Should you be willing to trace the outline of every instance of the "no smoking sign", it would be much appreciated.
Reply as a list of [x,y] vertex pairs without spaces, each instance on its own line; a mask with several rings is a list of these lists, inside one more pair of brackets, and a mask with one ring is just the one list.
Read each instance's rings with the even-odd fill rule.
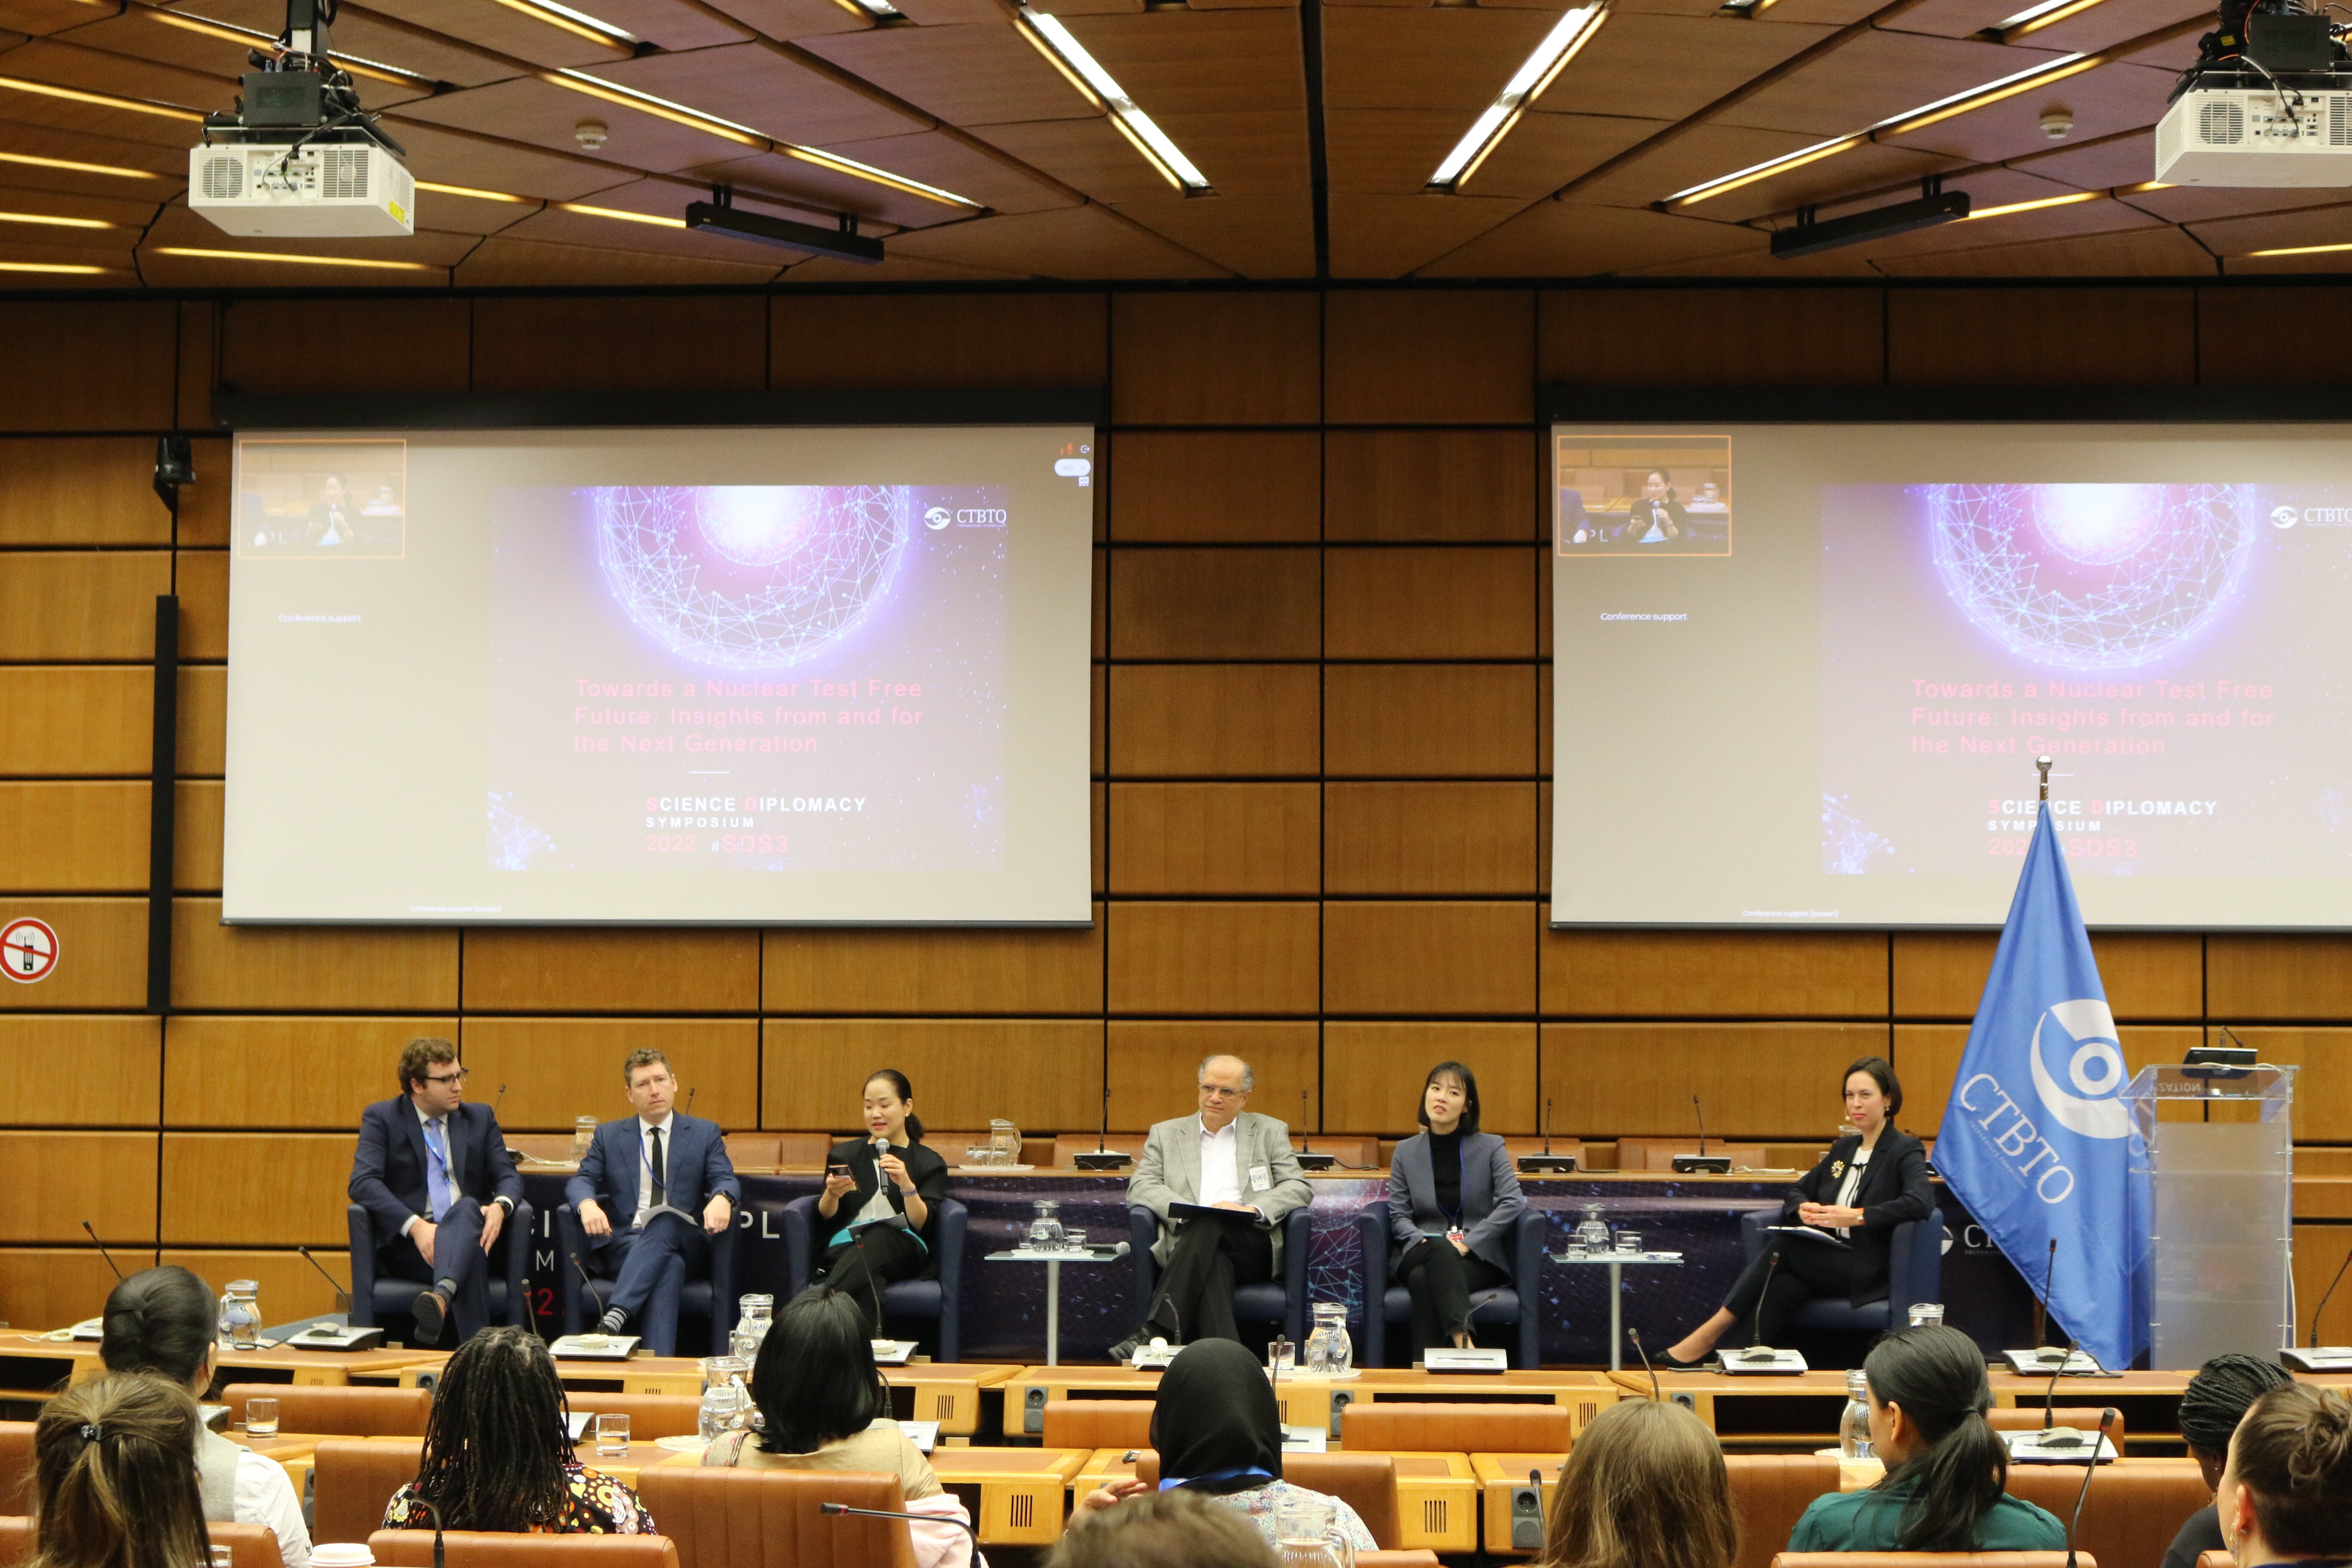
[[38,983],[54,972],[58,957],[58,940],[53,928],[38,919],[25,917],[11,921],[0,929],[0,967],[10,980],[23,984]]

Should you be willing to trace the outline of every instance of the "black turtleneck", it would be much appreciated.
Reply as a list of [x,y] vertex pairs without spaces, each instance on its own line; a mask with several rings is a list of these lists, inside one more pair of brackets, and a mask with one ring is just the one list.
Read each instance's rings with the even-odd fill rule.
[[1452,1216],[1460,1216],[1462,1205],[1461,1134],[1457,1124],[1456,1131],[1442,1134],[1432,1130],[1429,1134],[1432,1166],[1436,1203],[1442,1212]]

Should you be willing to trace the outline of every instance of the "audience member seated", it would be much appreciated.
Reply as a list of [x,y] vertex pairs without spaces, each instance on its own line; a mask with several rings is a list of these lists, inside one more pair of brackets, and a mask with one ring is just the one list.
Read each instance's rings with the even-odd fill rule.
[[1471,1293],[1512,1282],[1505,1244],[1525,1206],[1513,1162],[1500,1136],[1480,1131],[1480,1106],[1475,1074],[1459,1061],[1445,1061],[1429,1070],[1417,1116],[1425,1131],[1400,1143],[1392,1158],[1387,1185],[1387,1211],[1394,1251],[1393,1276],[1407,1288],[1412,1305],[1412,1347],[1416,1352],[1449,1345],[1462,1349],[1473,1344]]
[[936,1473],[891,1416],[887,1385],[873,1357],[870,1333],[860,1308],[853,1297],[815,1286],[785,1305],[762,1342],[751,1373],[751,1396],[761,1417],[761,1432],[730,1432],[713,1442],[699,1461],[706,1466],[848,1470],[895,1475],[908,1501],[943,1495]]
[[578,1463],[568,1430],[568,1405],[545,1343],[525,1327],[503,1326],[484,1331],[458,1349],[445,1364],[415,1479],[395,1491],[384,1513],[382,1528],[545,1533],[654,1534],[658,1530],[630,1488]]
[[[186,1268],[168,1266],[139,1271],[118,1284],[105,1302],[100,1358],[110,1373],[153,1373],[201,1399],[210,1388],[215,1373],[217,1303],[207,1283]],[[261,1524],[275,1531],[286,1568],[306,1568],[311,1544],[299,1501],[284,1467],[198,1425],[193,1436],[201,1509],[205,1521]]]
[[193,1454],[201,1423],[194,1400],[184,1388],[158,1375],[112,1374],[72,1386],[46,1404],[36,1425],[37,1544],[33,1568],[208,1568],[211,1554]]
[[2231,1436],[2227,1463],[2217,1485],[2216,1504],[2222,1539],[2240,1568],[2267,1568],[2270,1564],[2352,1559],[2352,1401],[2337,1389],[2291,1383],[2262,1394],[2247,1410]]
[[1873,1348],[1864,1363],[1873,1449],[1887,1465],[1885,1476],[1870,1489],[1821,1497],[1801,1516],[1789,1543],[1790,1552],[2027,1552],[2063,1550],[2065,1529],[2053,1514],[2006,1492],[2007,1448],[1984,1418],[1991,1400],[1983,1352],[1958,1329],[1932,1324],[1892,1332]]
[[[945,1159],[922,1142],[923,1124],[914,1114],[910,1080],[892,1068],[873,1072],[864,1086],[862,1114],[869,1137],[835,1145],[827,1155],[826,1182],[816,1205],[822,1258],[812,1279],[852,1297],[864,1312],[869,1336],[882,1331],[882,1288],[892,1281],[935,1276],[936,1207],[949,1194],[950,1173]],[[890,1152],[877,1156],[876,1142],[885,1142]]]
[[1627,1399],[1600,1412],[1575,1442],[1559,1476],[1544,1547],[1535,1568],[1730,1568],[1738,1552],[1737,1532],[1724,1457],[1715,1434],[1689,1410],[1670,1403]]
[[1111,1509],[1080,1511],[1045,1560],[1045,1568],[1277,1568],[1279,1560],[1272,1545],[1244,1520],[1192,1491],[1180,1489],[1137,1499]]
[[[1151,1438],[1160,1458],[1161,1492],[1179,1489],[1201,1492],[1244,1514],[1269,1543],[1276,1540],[1276,1511],[1286,1500],[1304,1500],[1329,1505],[1356,1552],[1374,1551],[1378,1543],[1353,1509],[1339,1499],[1284,1482],[1279,1408],[1265,1371],[1238,1342],[1215,1338],[1189,1345],[1174,1359],[1161,1379],[1152,1415]],[[1141,1479],[1124,1479],[1091,1492],[1078,1505],[1082,1511],[1109,1510],[1150,1489]]]
[[[2197,1460],[2208,1489],[2216,1489],[2228,1458],[2229,1442],[2245,1411],[2263,1394],[2293,1380],[2277,1363],[2233,1352],[2208,1360],[2188,1384],[2179,1402],[2179,1428],[2189,1456]],[[2161,1568],[2195,1568],[2202,1552],[2225,1551],[2215,1506],[2210,1505],[2189,1516],[2167,1552]]]

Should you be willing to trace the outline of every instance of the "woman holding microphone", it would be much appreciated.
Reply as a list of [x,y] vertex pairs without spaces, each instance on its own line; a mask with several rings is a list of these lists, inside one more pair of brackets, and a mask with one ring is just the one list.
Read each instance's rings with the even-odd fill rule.
[[1725,1333],[1752,1316],[1758,1343],[1776,1344],[1788,1321],[1805,1301],[1819,1297],[1844,1298],[1856,1307],[1886,1298],[1892,1232],[1896,1224],[1929,1217],[1935,1206],[1921,1141],[1888,1124],[1904,1101],[1901,1087],[1889,1062],[1875,1056],[1857,1059],[1844,1071],[1843,1095],[1849,1132],[1788,1193],[1780,1221],[1813,1228],[1836,1241],[1781,1234],[1743,1270],[1716,1314],[1658,1358],[1670,1370],[1696,1371]]
[[1429,1070],[1416,1117],[1425,1131],[1400,1144],[1391,1160],[1388,1187],[1389,1225],[1395,1254],[1393,1276],[1411,1294],[1413,1350],[1471,1346],[1471,1293],[1509,1283],[1511,1275],[1504,1240],[1526,1205],[1502,1137],[1480,1131],[1478,1088],[1470,1068],[1447,1060]]
[[890,1281],[928,1277],[937,1268],[931,1247],[938,1204],[948,1194],[950,1172],[944,1159],[921,1142],[922,1122],[914,1115],[910,1081],[896,1069],[879,1069],[864,1085],[863,1110],[867,1138],[836,1144],[828,1154],[825,1185],[815,1205],[824,1252],[811,1281],[854,1298],[878,1335],[882,1324],[880,1291]]

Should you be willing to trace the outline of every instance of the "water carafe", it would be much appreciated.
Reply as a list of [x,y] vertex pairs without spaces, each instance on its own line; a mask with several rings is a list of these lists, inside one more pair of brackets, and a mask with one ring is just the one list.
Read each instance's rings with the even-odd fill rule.
[[231,1349],[252,1350],[257,1348],[261,1316],[257,1300],[257,1283],[249,1279],[229,1281],[225,1288],[219,1307],[218,1334],[221,1344]]
[[698,1434],[705,1444],[750,1423],[751,1399],[743,1382],[751,1371],[750,1363],[738,1356],[705,1357],[699,1363],[704,1380],[698,1415]]
[[1276,1514],[1276,1553],[1282,1568],[1354,1568],[1353,1548],[1331,1501],[1290,1496],[1278,1504]]
[[1030,1248],[1044,1251],[1055,1251],[1063,1248],[1065,1238],[1065,1228],[1058,1217],[1058,1203],[1052,1199],[1038,1199],[1033,1203],[1033,1218],[1028,1227],[1027,1244]]
[[730,1336],[730,1354],[749,1365],[755,1364],[760,1346],[772,1326],[773,1296],[765,1294],[745,1294],[740,1298],[739,1318]]
[[1843,1413],[1840,1425],[1840,1446],[1842,1457],[1848,1458],[1867,1458],[1873,1457],[1866,1377],[1864,1370],[1856,1368],[1846,1373],[1849,1400]]
[[1306,1345],[1306,1371],[1309,1375],[1345,1376],[1352,1372],[1352,1345],[1348,1332],[1346,1307],[1339,1302],[1319,1301],[1312,1304],[1313,1326]]
[[1576,1241],[1589,1253],[1598,1254],[1611,1250],[1612,1239],[1608,1226],[1600,1216],[1600,1205],[1589,1203],[1585,1207],[1585,1216],[1575,1231]]

